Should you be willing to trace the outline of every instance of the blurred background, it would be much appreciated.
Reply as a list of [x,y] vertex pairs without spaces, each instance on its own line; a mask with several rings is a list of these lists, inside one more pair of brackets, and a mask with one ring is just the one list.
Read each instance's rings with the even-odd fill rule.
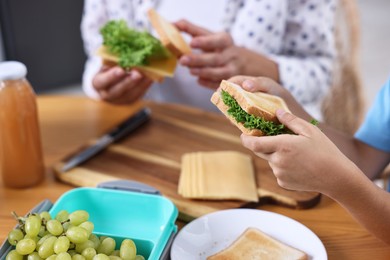
[[[0,61],[12,57],[25,63],[29,71],[28,77],[38,94],[57,93],[73,95],[83,95],[81,88],[81,79],[85,58],[80,33],[80,25],[83,1],[77,0],[62,1],[58,0],[41,0],[37,1],[21,0],[0,0]],[[356,0],[359,9],[361,33],[360,56],[360,67],[364,88],[364,93],[367,107],[372,103],[376,93],[390,75],[390,20],[388,15],[390,8],[390,0]]]
[[390,21],[389,17],[390,5],[390,1],[386,0],[357,0],[360,15],[361,31],[360,66],[364,88],[366,101],[368,106],[370,105],[375,97],[375,95],[390,76]]

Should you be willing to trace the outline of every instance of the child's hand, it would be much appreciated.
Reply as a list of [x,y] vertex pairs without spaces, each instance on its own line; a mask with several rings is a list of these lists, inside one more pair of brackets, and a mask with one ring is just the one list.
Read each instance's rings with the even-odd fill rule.
[[279,185],[287,189],[307,191],[314,191],[327,194],[344,183],[341,179],[348,178],[345,173],[345,169],[357,167],[351,161],[347,159],[331,141],[323,134],[319,128],[285,111],[278,110],[277,114],[279,121],[285,125],[297,135],[290,135],[287,134],[275,136],[255,137],[251,136],[241,135],[241,139],[244,146],[251,150],[257,155],[262,158],[268,160]]

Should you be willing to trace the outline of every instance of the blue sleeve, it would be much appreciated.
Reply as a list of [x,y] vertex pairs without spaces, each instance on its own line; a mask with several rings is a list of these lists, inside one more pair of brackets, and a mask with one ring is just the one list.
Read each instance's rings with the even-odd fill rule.
[[390,152],[390,78],[377,95],[373,105],[370,109],[366,117],[364,122],[355,135],[357,139],[369,145],[378,149],[386,152]]

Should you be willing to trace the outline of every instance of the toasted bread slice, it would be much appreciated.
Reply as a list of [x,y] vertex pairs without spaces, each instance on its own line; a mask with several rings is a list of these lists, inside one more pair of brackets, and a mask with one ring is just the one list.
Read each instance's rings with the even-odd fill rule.
[[276,260],[303,260],[308,259],[308,255],[304,252],[298,249],[292,247],[270,236],[255,228],[248,228],[227,248],[207,258],[207,260],[226,260],[249,259]]
[[191,52],[191,49],[187,43],[182,36],[180,32],[173,24],[169,22],[157,13],[154,9],[149,9],[148,14],[149,20],[159,36],[161,43],[173,54],[178,58],[184,54],[187,54]]
[[[177,64],[177,59],[173,56],[169,57],[171,58],[160,60],[152,60],[148,66],[135,66],[134,68],[138,69],[141,72],[147,77],[157,82],[161,82],[165,77],[173,77],[174,72]],[[105,46],[101,46],[97,51],[97,55],[103,58],[103,63],[109,65],[114,65],[118,63],[119,59],[117,56],[110,53]]]
[[224,113],[225,116],[245,134],[255,136],[261,136],[266,135],[261,130],[257,129],[249,129],[245,128],[243,124],[236,121],[233,117],[229,115],[227,111],[230,108],[226,105],[225,105],[221,97],[222,90],[227,92],[236,100],[243,110],[249,114],[253,115],[257,117],[261,117],[268,121],[279,123],[275,113],[277,109],[282,108],[287,111],[289,110],[284,100],[279,97],[265,93],[259,92],[254,92],[256,93],[246,91],[238,85],[229,81],[223,80],[220,85],[220,86],[216,92],[214,92],[211,98],[211,102],[218,107],[219,110]]

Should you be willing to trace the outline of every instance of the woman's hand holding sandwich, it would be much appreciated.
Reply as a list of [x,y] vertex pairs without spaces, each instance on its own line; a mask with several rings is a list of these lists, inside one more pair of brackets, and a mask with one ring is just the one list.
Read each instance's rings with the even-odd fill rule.
[[92,84],[94,88],[99,95],[102,100],[112,103],[117,104],[126,104],[134,102],[142,97],[144,94],[152,84],[152,80],[146,77],[141,73],[135,69],[133,69],[128,72],[122,68],[118,66],[108,66],[104,65],[98,73],[93,77]]
[[201,52],[195,52],[185,55],[180,58],[180,64],[189,67],[191,74],[198,77],[199,84],[212,89],[217,89],[221,80],[229,78],[235,75],[242,75],[265,76],[273,79],[279,82],[279,76],[277,64],[273,61],[260,54],[243,47],[235,45],[232,36],[225,32],[214,33],[204,28],[195,25],[185,20],[181,20],[175,23],[178,29],[192,36],[190,44],[192,48],[201,50]]

